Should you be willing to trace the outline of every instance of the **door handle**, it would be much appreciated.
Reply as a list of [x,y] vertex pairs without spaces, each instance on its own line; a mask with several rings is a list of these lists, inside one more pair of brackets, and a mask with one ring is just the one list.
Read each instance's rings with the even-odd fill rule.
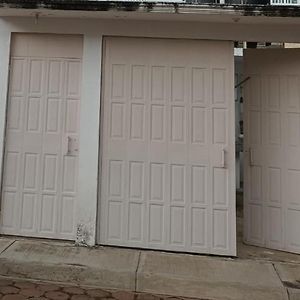
[[221,157],[221,168],[225,168],[226,167],[225,164],[226,166],[225,159],[226,151],[223,147]]
[[67,138],[67,150],[66,155],[70,155],[71,153],[71,139],[69,135]]
[[71,156],[77,155],[78,151],[79,151],[78,138],[75,136],[67,136],[66,141],[66,154],[64,155]]
[[249,149],[249,165],[252,166],[253,166],[254,162],[253,164],[253,151],[251,147]]

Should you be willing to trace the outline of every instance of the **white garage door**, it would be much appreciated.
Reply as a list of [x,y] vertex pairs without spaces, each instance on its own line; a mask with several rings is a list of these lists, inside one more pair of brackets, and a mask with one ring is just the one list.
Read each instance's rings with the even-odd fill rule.
[[6,234],[67,239],[74,239],[74,214],[76,195],[79,115],[82,47],[82,37],[76,36],[17,34],[12,38],[10,81],[7,118],[4,169],[2,192],[1,223],[1,232]]
[[245,58],[246,75],[251,77],[247,84],[245,102],[245,149],[247,149],[247,163],[245,163],[245,239],[248,243],[271,248],[300,253],[300,236],[299,232],[300,224],[300,53],[299,49],[271,49],[267,50],[247,50]]
[[106,38],[105,42],[102,111],[103,125],[101,143],[102,149],[101,196],[100,219],[100,243],[104,244],[181,251],[235,255],[235,217],[234,130],[233,70],[233,50],[231,42],[198,41],[122,38]]

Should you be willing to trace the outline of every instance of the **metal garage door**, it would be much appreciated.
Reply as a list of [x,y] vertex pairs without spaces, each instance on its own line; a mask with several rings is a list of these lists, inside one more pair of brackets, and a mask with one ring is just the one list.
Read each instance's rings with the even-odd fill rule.
[[246,86],[245,109],[245,148],[247,152],[245,167],[245,239],[248,243],[266,247],[300,253],[300,236],[299,232],[300,224],[300,53],[299,49],[266,49],[264,50],[247,50],[245,58],[246,75],[251,77]]
[[78,141],[81,68],[82,46],[82,38],[78,36],[46,35],[29,34],[17,34],[12,37],[10,80],[6,132],[3,184],[2,189],[1,232],[6,234],[67,239],[74,239],[74,213],[76,198]]
[[234,130],[233,69],[233,52],[232,43],[226,42],[126,38],[105,38],[102,113],[102,158],[100,224],[100,243],[104,244],[181,251],[235,255],[235,217]]

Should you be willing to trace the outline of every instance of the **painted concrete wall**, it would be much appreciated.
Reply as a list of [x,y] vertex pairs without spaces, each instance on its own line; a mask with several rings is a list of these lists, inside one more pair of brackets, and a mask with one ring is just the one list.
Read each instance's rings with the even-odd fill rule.
[[81,145],[79,153],[78,196],[76,212],[77,224],[77,243],[92,245],[95,243],[96,231],[97,204],[98,192],[98,168],[99,146],[100,99],[101,85],[101,53],[102,45],[101,36],[87,33],[84,37],[83,68],[82,81],[82,93],[80,119],[80,143]]
[[77,242],[94,246],[96,240],[97,216],[99,136],[100,119],[101,67],[101,59],[102,37],[106,35],[172,38],[231,40],[270,41],[277,41],[296,42],[300,40],[300,26],[276,24],[269,25],[259,24],[217,23],[145,21],[80,19],[65,19],[41,18],[37,25],[33,18],[0,18],[0,153],[0,169],[2,170],[2,162],[4,138],[6,103],[8,76],[8,68],[11,32],[24,32],[78,34],[84,34],[83,78],[82,83],[80,142],[85,147],[81,147],[79,155],[79,172],[78,193],[79,199],[76,210],[76,215],[78,228]]

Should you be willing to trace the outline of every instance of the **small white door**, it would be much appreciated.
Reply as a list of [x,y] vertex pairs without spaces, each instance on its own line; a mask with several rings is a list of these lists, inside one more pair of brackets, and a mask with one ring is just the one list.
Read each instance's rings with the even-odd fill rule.
[[5,147],[4,170],[2,188],[1,211],[1,233],[15,235],[64,239],[74,239],[74,213],[76,197],[77,180],[78,141],[80,97],[82,45],[82,38],[78,36],[27,34],[15,34],[12,38],[10,75],[7,118]]
[[233,68],[233,47],[231,42],[175,40],[131,38],[105,38],[102,113],[102,155],[100,224],[100,243],[104,244],[168,250],[229,255],[235,255],[235,182],[234,129]]
[[300,224],[300,49],[268,49],[256,50],[245,51],[245,76],[251,76],[246,85],[245,104],[245,147],[246,153],[245,160],[245,241],[250,244],[276,249],[300,253],[300,236],[299,232]]

